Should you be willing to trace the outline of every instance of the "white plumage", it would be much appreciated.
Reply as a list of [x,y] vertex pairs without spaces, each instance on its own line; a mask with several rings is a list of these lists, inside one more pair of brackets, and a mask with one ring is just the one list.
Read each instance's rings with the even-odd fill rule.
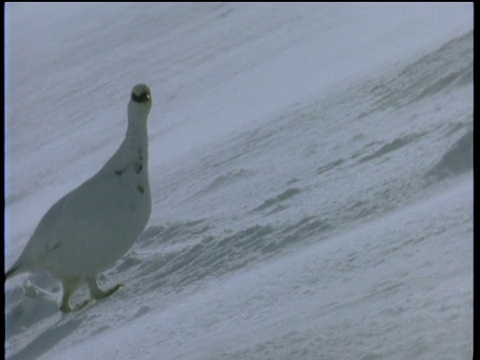
[[128,126],[125,138],[116,152],[96,174],[77,188],[64,196],[50,208],[41,220],[18,260],[14,264],[6,273],[6,279],[22,272],[47,270],[55,277],[61,280],[64,292],[61,310],[66,313],[72,310],[69,299],[80,284],[87,282],[92,298],[100,299],[110,295],[120,288],[120,284],[104,291],[98,287],[96,278],[98,274],[109,268],[130,249],[134,242],[145,228],[151,212],[151,199],[148,175],[148,147],[147,120],[152,104],[150,89],[146,84],[139,84],[133,87],[128,108]]

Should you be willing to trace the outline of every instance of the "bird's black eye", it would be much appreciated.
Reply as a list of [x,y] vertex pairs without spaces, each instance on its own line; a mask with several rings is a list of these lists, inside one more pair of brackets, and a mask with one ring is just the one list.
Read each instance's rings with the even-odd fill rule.
[[144,92],[139,95],[138,95],[133,92],[132,91],[131,98],[132,100],[138,103],[143,103],[147,102],[151,100],[151,96],[149,92]]

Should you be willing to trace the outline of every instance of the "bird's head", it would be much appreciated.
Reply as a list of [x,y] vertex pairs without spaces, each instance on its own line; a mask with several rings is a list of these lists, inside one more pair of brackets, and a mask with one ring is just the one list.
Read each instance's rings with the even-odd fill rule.
[[134,86],[131,93],[131,98],[128,107],[129,120],[139,119],[143,119],[146,121],[152,105],[152,98],[150,88],[145,84],[141,83]]

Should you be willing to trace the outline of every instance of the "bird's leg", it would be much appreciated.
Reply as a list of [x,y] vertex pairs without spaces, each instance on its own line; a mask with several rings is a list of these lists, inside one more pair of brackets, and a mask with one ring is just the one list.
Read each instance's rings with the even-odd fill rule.
[[75,310],[79,310],[86,306],[89,302],[89,300],[84,301],[83,303],[73,308],[70,305],[70,299],[73,294],[80,284],[80,279],[75,279],[73,280],[68,281],[66,280],[62,280],[63,290],[63,296],[62,303],[60,309],[63,313],[68,313]]
[[123,284],[119,284],[114,286],[111,288],[104,291],[99,288],[96,281],[96,278],[90,277],[91,278],[87,278],[87,283],[92,297],[98,300],[102,299],[109,296],[114,293],[122,287],[123,287]]
[[63,313],[68,313],[72,311],[72,309],[70,306],[70,298],[74,291],[69,285],[66,281],[62,281],[63,289],[63,296],[62,303],[60,309]]

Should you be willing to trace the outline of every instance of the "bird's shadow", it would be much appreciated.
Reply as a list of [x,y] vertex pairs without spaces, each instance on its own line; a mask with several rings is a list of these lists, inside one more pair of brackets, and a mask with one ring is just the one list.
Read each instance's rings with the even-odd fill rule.
[[12,356],[6,358],[9,360],[34,359],[39,357],[51,349],[64,338],[68,336],[78,328],[83,319],[79,318],[77,319],[72,319],[66,322],[61,320],[50,328],[43,332],[25,347]]
[[[7,341],[12,338],[14,343],[17,342],[15,337],[23,337],[22,333],[27,329],[38,335],[32,340],[21,350],[10,356],[6,356],[7,359],[33,359],[37,358],[49,350],[79,327],[82,321],[83,317],[72,314],[64,315],[59,311],[58,294],[56,294],[40,288],[27,281],[21,286],[16,286],[5,291],[6,308],[5,321],[5,340]],[[25,344],[25,339],[20,346]],[[19,346],[15,346],[16,350]]]

